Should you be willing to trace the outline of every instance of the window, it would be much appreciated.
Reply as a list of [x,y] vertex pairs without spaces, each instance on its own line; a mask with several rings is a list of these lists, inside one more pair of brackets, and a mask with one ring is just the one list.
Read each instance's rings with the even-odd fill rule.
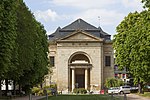
[[105,56],[105,66],[111,66],[111,57],[109,56]]
[[50,65],[53,66],[54,66],[55,62],[54,60],[54,56],[50,56]]

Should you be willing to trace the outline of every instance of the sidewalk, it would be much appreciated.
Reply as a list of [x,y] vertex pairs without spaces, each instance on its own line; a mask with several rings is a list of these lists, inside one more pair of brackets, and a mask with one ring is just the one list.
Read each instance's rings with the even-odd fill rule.
[[[29,96],[25,96],[23,97],[19,97],[11,100],[29,100]],[[45,96],[36,96],[32,95],[32,100],[37,100],[47,97]]]

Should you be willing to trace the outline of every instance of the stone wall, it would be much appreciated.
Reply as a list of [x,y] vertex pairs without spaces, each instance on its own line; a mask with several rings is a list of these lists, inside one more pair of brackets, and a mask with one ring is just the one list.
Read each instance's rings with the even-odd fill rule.
[[[100,90],[102,86],[103,88],[104,80],[109,77],[113,77],[114,76],[113,67],[113,61],[114,63],[113,56],[113,51],[112,44],[108,43],[109,44],[104,44],[101,42],[94,42],[88,43],[82,42],[80,43],[74,42],[70,43],[57,43],[57,45],[49,45],[49,49],[50,51],[49,56],[55,56],[55,65],[53,68],[53,73],[51,77],[51,81],[54,82],[56,82],[58,86],[58,90],[62,90],[60,89],[66,90],[68,87],[68,82],[69,74],[68,62],[71,56],[72,55],[77,52],[82,52],[86,53],[89,57],[92,65],[92,67],[90,71],[90,85],[92,86],[96,86],[96,89]],[[108,67],[104,66],[104,56],[107,56],[105,55],[110,55],[111,57],[111,67]]]

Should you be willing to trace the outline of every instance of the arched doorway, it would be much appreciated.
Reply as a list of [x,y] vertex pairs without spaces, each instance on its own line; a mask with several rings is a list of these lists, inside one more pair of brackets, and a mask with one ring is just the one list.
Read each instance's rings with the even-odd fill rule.
[[83,88],[88,89],[90,85],[90,70],[92,66],[90,57],[85,53],[83,52],[77,52],[72,55],[71,56],[68,62],[69,68],[68,76],[70,77],[68,77],[69,81],[68,79],[69,83],[68,81],[69,85],[68,83],[69,87],[68,85],[70,91],[73,91],[74,88]]

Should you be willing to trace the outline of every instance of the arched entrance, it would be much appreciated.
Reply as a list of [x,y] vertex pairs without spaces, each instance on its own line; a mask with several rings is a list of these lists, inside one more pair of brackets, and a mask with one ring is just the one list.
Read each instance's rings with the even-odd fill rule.
[[74,88],[83,88],[88,89],[90,85],[90,70],[92,66],[90,57],[85,53],[83,52],[77,52],[73,54],[70,58],[68,62],[70,64],[68,64],[69,66],[69,70],[68,75],[69,73],[68,77],[69,75],[68,79],[69,83],[68,85],[70,86],[68,86],[70,91],[73,91]]

